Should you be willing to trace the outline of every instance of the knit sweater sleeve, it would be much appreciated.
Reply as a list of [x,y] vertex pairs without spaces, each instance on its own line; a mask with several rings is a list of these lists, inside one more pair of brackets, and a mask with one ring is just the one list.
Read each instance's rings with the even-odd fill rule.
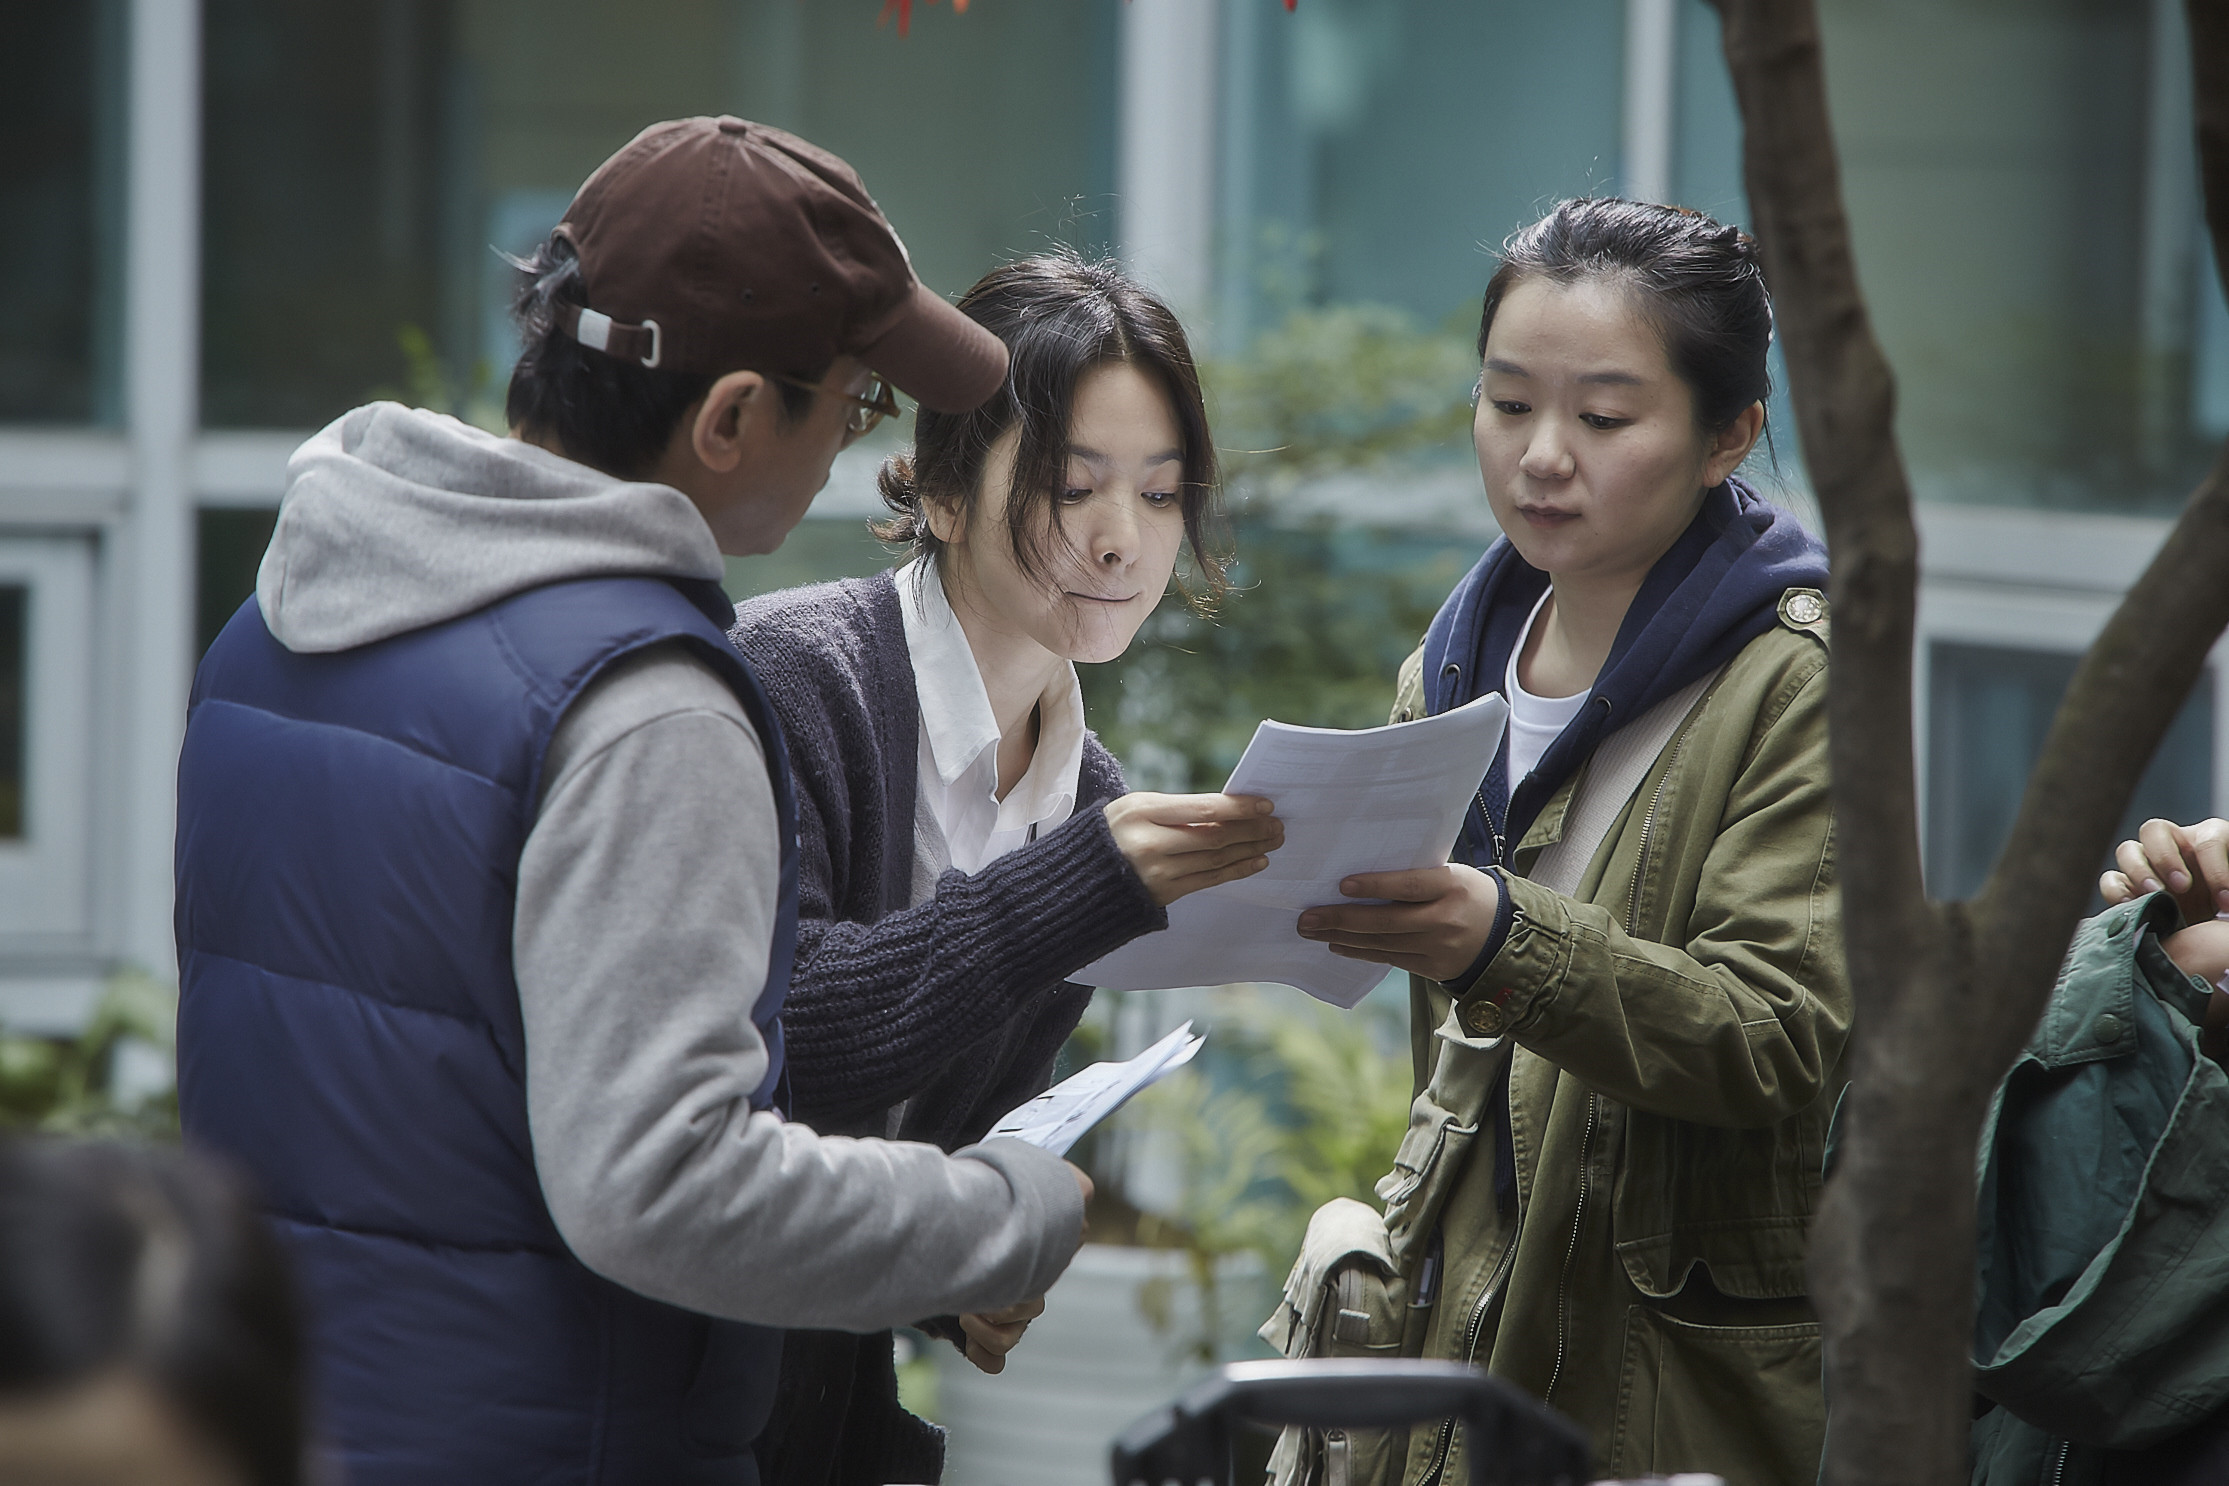
[[909,907],[919,718],[893,581],[888,574],[751,600],[740,607],[732,637],[758,670],[788,734],[800,824],[798,942],[783,1016],[793,1116],[818,1128],[856,1128],[909,1097],[991,1033],[1040,1011],[1069,975],[1130,939],[1166,927],[1166,917],[1116,847],[1102,807],[1124,791],[1119,767],[1095,738],[1087,740],[1074,816],[1057,828],[972,875],[946,871],[927,900]]
[[1115,845],[1102,807],[1095,803],[1035,842],[968,874],[947,870],[929,900],[866,924],[816,916],[801,899],[798,951],[783,1021],[797,1117],[806,1120],[846,1120],[899,1103],[952,1058],[1040,1001],[1084,965],[1168,921]]

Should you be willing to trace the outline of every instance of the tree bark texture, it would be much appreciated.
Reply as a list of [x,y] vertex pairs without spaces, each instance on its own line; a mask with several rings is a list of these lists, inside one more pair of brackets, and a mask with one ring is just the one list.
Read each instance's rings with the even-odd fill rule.
[[[1922,886],[1912,709],[1918,545],[1910,486],[1895,436],[1893,374],[1873,334],[1855,269],[1828,112],[1816,0],[1715,0],[1744,125],[1744,174],[1787,363],[1807,464],[1827,529],[1832,565],[1831,756],[1846,937],[1858,1019],[1837,1165],[1814,1227],[1810,1278],[1825,1332],[1831,1423],[1824,1480],[1834,1486],[1950,1486],[1967,1478],[1975,1218],[1974,1153],[1990,1094],[2035,1025],[2117,822],[2143,770],[2229,618],[2229,462],[2218,463],[2076,673],[1992,875],[1972,903],[1930,903]],[[2191,0],[2201,159],[2218,263],[2229,240],[2229,0]]]

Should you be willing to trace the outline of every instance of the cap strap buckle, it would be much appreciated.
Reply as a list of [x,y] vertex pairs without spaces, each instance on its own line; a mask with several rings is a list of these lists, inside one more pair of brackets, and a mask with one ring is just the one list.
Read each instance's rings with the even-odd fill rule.
[[646,368],[658,368],[662,359],[662,330],[653,318],[634,326],[620,324],[607,315],[583,306],[567,304],[559,306],[555,326],[587,348],[621,359],[633,359]]

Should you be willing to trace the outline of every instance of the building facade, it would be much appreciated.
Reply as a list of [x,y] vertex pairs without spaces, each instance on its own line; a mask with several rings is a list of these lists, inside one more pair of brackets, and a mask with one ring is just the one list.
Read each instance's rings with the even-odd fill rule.
[[[1703,0],[1300,0],[977,0],[966,12],[916,5],[910,35],[877,24],[878,0],[347,0],[0,0],[0,46],[18,83],[0,103],[0,421],[0,1024],[32,1033],[73,1027],[118,966],[171,974],[172,776],[198,650],[249,591],[292,448],[312,429],[371,395],[397,396],[495,420],[510,354],[503,252],[525,252],[553,224],[584,173],[646,123],[678,114],[731,111],[796,129],[856,163],[934,288],[954,294],[993,263],[1055,242],[1119,251],[1176,303],[1213,353],[1235,359],[1300,306],[1370,305],[1432,333],[1468,336],[1494,243],[1560,196],[1617,191],[1742,218],[1737,117]],[[1919,698],[1931,884],[1958,894],[1986,871],[2074,657],[2138,573],[2229,423],[2229,321],[2199,221],[2182,8],[2173,0],[1824,0],[1831,89],[1862,276],[1901,385],[1900,432],[1925,507]],[[2210,671],[2148,776],[2138,812],[2193,816],[2229,806],[2229,692]],[[871,566],[872,448],[848,453],[817,513],[780,557],[733,574],[746,589]],[[1407,469],[1323,486],[1312,509],[1354,523],[1397,518],[1472,537],[1482,508],[1457,446],[1429,479]],[[1801,453],[1782,397],[1766,480],[1802,507]],[[1417,479],[1441,493],[1420,504],[1390,486]]]

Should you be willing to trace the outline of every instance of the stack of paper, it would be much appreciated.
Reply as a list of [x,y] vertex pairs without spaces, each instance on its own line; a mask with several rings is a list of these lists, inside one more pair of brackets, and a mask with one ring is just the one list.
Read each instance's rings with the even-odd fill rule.
[[1385,977],[1386,967],[1334,956],[1325,945],[1299,938],[1295,921],[1307,907],[1345,902],[1338,885],[1349,874],[1431,867],[1446,862],[1473,796],[1499,747],[1508,707],[1499,695],[1488,695],[1451,711],[1412,723],[1346,732],[1263,721],[1225,788],[1228,793],[1269,797],[1285,827],[1285,842],[1259,874],[1192,894],[1170,906],[1168,929],[1139,938],[1075,973],[1074,981],[1107,989],[1136,990],[1261,981],[1289,984],[1336,1006],[1352,1006]]
[[1206,1039],[1192,1034],[1190,1020],[1132,1059],[1120,1063],[1100,1062],[1091,1065],[1010,1112],[995,1125],[986,1138],[1013,1138],[1064,1156],[1081,1136],[1138,1092],[1190,1060]]

